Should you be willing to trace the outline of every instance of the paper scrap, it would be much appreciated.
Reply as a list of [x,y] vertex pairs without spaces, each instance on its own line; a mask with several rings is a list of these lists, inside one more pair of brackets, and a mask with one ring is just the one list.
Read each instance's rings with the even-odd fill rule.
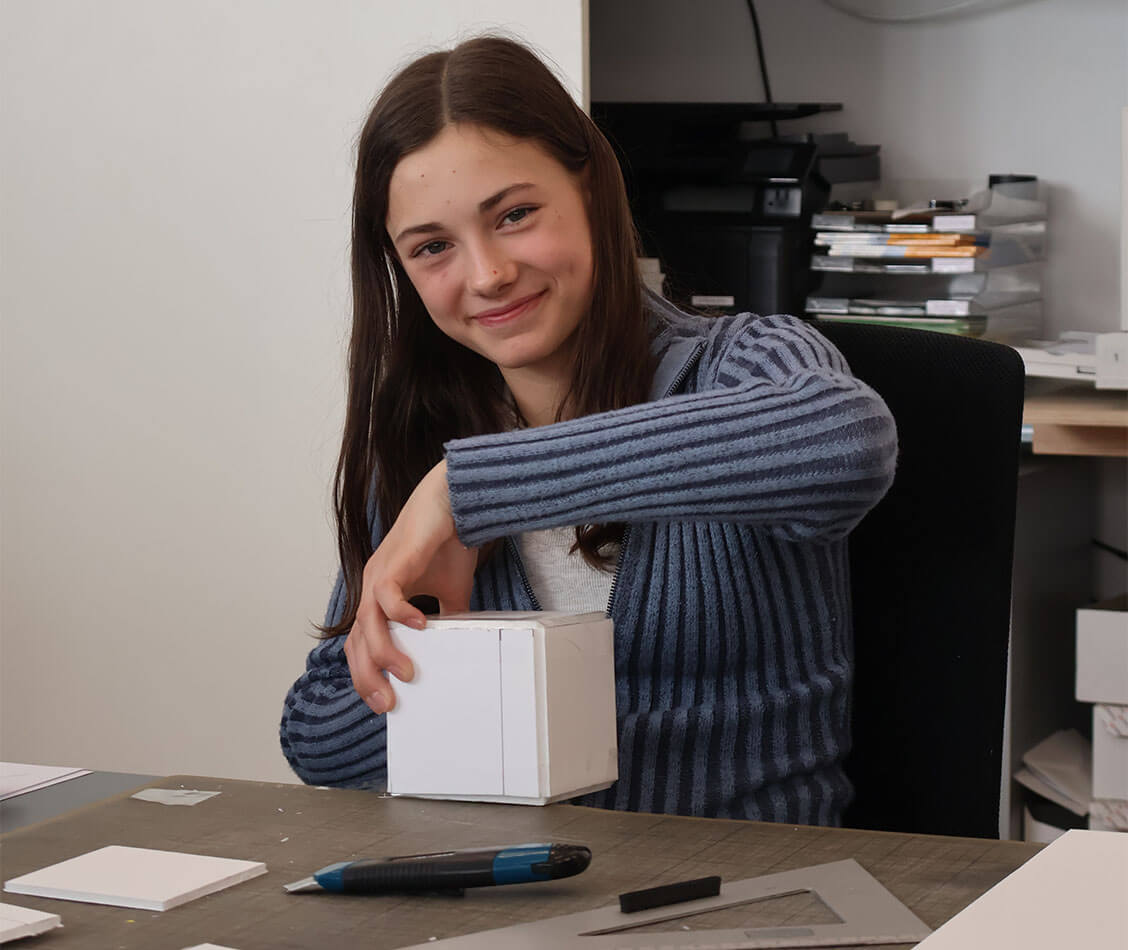
[[11,893],[160,911],[164,911],[266,873],[266,865],[260,862],[112,845],[55,864],[4,882],[4,889]]
[[142,790],[132,795],[131,798],[168,805],[177,805],[192,806],[222,793],[218,791],[208,791],[192,789],[157,789],[151,788]]
[[60,916],[6,903],[0,903],[0,943],[37,935],[62,925]]
[[69,767],[46,766],[6,762],[0,762],[0,800],[4,800],[74,778],[89,774],[89,770]]
[[222,945],[218,945],[211,943],[204,943],[185,948],[183,950],[237,950],[233,948]]

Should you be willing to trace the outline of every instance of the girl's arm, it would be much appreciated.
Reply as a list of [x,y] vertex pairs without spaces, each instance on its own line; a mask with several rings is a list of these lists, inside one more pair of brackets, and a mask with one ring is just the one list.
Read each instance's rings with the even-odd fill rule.
[[897,446],[894,421],[881,398],[851,374],[840,352],[807,325],[791,316],[744,316],[713,321],[697,369],[700,391],[544,427],[452,441],[446,445],[447,472],[454,520],[462,543],[474,545],[508,534],[567,524],[657,521],[726,521],[757,525],[791,539],[830,539],[844,536],[887,490],[893,475]]

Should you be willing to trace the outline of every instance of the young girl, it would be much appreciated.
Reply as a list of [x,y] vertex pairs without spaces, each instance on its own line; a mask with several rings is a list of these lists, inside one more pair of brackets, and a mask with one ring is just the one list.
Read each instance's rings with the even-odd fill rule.
[[641,291],[634,231],[620,170],[607,141],[542,63],[519,43],[483,37],[414,61],[388,84],[366,122],[359,144],[352,241],[354,306],[347,413],[335,493],[342,569],[317,646],[286,699],[281,729],[282,750],[300,778],[314,784],[377,788],[385,780],[385,712],[395,705],[394,680],[411,680],[412,663],[389,639],[388,620],[423,626],[413,595],[435,596],[442,610],[605,610],[614,622],[620,763],[617,783],[578,801],[612,808],[835,825],[852,792],[840,764],[848,749],[852,650],[845,536],[890,485],[896,449],[894,425],[881,399],[851,375],[840,353],[802,321],[786,316],[697,317]]

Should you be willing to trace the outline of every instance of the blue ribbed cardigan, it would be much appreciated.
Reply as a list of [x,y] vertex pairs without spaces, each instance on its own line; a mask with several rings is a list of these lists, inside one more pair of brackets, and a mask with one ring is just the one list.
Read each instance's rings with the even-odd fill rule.
[[[897,454],[894,422],[880,397],[852,376],[841,354],[807,324],[789,316],[697,318],[651,298],[658,368],[648,403],[547,426],[450,441],[445,447],[452,507],[458,536],[468,546],[508,538],[477,572],[470,609],[538,610],[512,538],[520,532],[563,525],[615,522],[627,524],[607,612],[614,622],[620,780],[577,802],[620,809],[836,825],[853,792],[840,764],[849,749],[852,637],[846,535],[889,488]],[[281,729],[282,750],[297,775],[310,784],[376,788],[385,781],[385,723],[354,693],[343,651],[344,636],[318,642],[285,700]],[[345,602],[339,578],[325,620],[336,622]]]

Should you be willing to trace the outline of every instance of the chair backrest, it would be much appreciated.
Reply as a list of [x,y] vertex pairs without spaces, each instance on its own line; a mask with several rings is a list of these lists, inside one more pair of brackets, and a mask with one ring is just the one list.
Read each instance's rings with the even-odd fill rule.
[[857,796],[844,818],[848,826],[881,830],[986,837],[998,837],[1011,581],[1024,371],[1018,353],[1003,345],[927,331],[868,325],[818,324],[819,330],[841,350],[855,374],[883,396],[898,425],[899,463],[892,488],[849,537],[856,655],[852,710],[853,747],[844,764]]

